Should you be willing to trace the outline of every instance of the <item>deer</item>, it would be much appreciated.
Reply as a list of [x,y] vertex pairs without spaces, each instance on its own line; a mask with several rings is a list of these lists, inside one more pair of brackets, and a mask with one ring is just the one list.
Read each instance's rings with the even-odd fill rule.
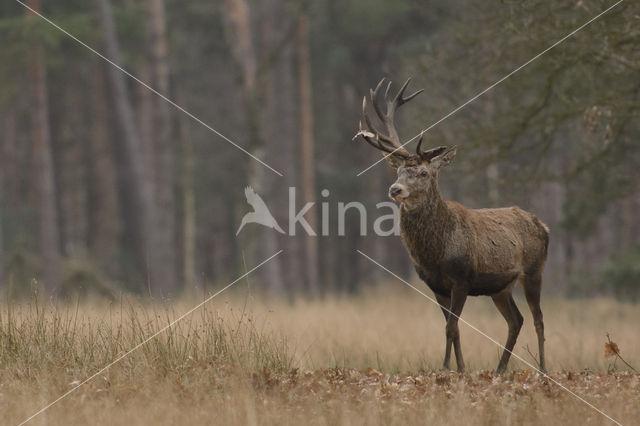
[[405,92],[410,82],[410,77],[394,96],[390,96],[391,80],[387,84],[383,99],[386,104],[385,112],[379,103],[380,91],[385,81],[384,77],[375,88],[370,90],[371,103],[377,116],[386,129],[386,134],[375,127],[367,112],[367,96],[363,98],[360,128],[354,139],[359,137],[383,153],[388,163],[397,173],[397,179],[388,189],[388,196],[400,205],[400,235],[419,277],[432,290],[445,318],[446,341],[443,370],[450,370],[451,349],[453,345],[458,372],[465,372],[458,322],[468,296],[489,296],[508,325],[508,333],[503,352],[496,369],[497,375],[505,372],[524,320],[513,298],[512,291],[516,282],[520,282],[533,317],[538,343],[540,372],[546,374],[544,351],[544,325],[540,302],[543,270],[547,255],[550,229],[534,215],[517,207],[472,209],[454,201],[443,199],[439,189],[438,178],[440,169],[450,164],[456,155],[457,146],[440,146],[422,151],[424,132],[420,135],[415,154],[410,153],[401,142],[394,123],[394,116],[399,107],[417,96],[423,89],[405,97]]

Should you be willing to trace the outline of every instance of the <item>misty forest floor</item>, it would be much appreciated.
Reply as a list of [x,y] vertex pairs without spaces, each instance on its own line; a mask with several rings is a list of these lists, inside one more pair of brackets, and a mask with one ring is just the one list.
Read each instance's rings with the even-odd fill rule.
[[[404,292],[375,292],[359,297],[287,304],[252,296],[242,291],[212,301],[82,386],[28,423],[36,425],[133,424],[364,424],[467,424],[471,425],[520,424],[613,424],[609,419],[515,358],[507,375],[493,375],[500,352],[495,345],[466,327],[461,327],[463,351],[470,371],[464,374],[438,371],[444,344],[444,321],[440,312],[426,300]],[[0,424],[18,424],[172,321],[198,302],[185,300],[161,306],[122,300],[112,303],[98,301],[56,306],[35,301],[6,303],[0,309]],[[544,300],[550,377],[622,424],[640,424],[640,376],[614,358],[605,357],[606,332],[610,332],[626,361],[637,367],[640,355],[637,326],[640,322],[639,307],[606,299],[577,301]],[[503,341],[507,327],[493,305],[473,300],[462,315],[488,334]],[[526,321],[515,352],[533,363],[527,347],[535,347],[535,336],[527,306],[518,301]]]

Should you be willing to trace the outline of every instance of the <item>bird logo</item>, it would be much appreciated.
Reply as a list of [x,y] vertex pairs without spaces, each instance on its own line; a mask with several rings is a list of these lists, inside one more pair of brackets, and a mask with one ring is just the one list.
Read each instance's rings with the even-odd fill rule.
[[246,213],[243,217],[239,228],[236,233],[236,237],[245,225],[251,223],[255,223],[263,225],[276,230],[280,233],[285,233],[278,224],[261,197],[254,191],[252,187],[249,186],[245,188],[245,194],[247,202],[255,211]]

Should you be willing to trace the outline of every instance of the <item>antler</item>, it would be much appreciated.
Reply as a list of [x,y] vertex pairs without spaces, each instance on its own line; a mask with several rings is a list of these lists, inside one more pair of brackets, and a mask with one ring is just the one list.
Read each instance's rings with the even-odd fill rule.
[[424,161],[429,161],[433,158],[443,153],[448,147],[442,146],[434,148],[424,151],[421,150],[421,146],[423,141],[424,131],[420,135],[419,141],[416,150],[416,154]]
[[359,132],[353,137],[361,136],[370,144],[379,150],[404,158],[409,158],[413,156],[402,145],[394,123],[394,117],[396,109],[400,106],[409,101],[423,91],[422,89],[404,98],[404,93],[411,80],[411,77],[405,82],[396,95],[391,100],[389,93],[392,82],[388,82],[384,95],[384,99],[387,107],[384,114],[378,102],[379,92],[386,78],[383,78],[378,84],[374,90],[370,90],[371,101],[374,109],[378,117],[384,124],[387,130],[387,134],[382,133],[373,125],[366,112],[366,97],[363,98],[363,118],[367,128],[363,128],[361,120]]

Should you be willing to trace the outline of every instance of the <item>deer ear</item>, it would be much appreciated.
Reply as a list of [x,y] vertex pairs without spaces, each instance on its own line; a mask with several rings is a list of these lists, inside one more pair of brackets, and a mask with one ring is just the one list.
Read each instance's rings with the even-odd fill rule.
[[447,150],[443,153],[433,158],[430,162],[434,167],[439,168],[446,166],[452,162],[456,154],[457,150],[457,146],[453,146]]
[[392,155],[382,154],[384,155],[386,159],[388,164],[394,169],[396,169],[402,165],[404,161],[404,159],[396,155],[390,154]]

